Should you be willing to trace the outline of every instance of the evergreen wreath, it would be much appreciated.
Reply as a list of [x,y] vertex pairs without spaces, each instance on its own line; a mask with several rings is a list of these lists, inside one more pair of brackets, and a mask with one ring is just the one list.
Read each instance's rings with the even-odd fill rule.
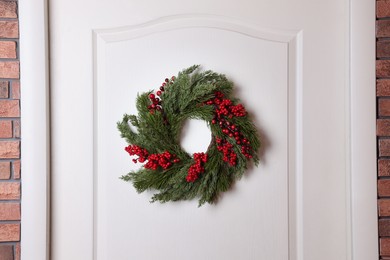
[[[150,189],[160,191],[152,197],[151,202],[158,201],[162,202],[184,200],[199,198],[199,207],[206,202],[210,204],[216,202],[219,194],[229,189],[234,181],[241,178],[251,160],[258,166],[259,160],[257,154],[260,144],[256,128],[244,107],[237,98],[232,97],[233,84],[226,76],[212,71],[199,71],[199,65],[194,65],[180,72],[177,77],[167,78],[156,92],[150,91],[137,95],[136,105],[138,116],[125,114],[122,121],[117,124],[121,135],[129,145],[124,149],[132,156],[137,156],[131,160],[135,163],[144,163],[140,170],[131,172],[121,177],[125,181],[132,182],[136,190],[140,193]],[[206,152],[193,153],[193,157],[180,147],[180,134],[183,124],[188,119],[199,119],[207,122],[212,134],[211,142]],[[138,134],[131,130],[129,123],[138,129]]]

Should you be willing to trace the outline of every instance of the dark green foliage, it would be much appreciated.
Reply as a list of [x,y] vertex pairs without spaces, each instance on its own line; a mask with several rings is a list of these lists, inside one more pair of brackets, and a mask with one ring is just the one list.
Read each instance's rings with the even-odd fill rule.
[[[146,149],[150,153],[160,153],[167,151],[175,155],[181,160],[165,170],[160,167],[156,170],[142,168],[138,171],[129,173],[121,177],[125,181],[132,182],[138,193],[150,189],[160,191],[152,197],[152,202],[157,201],[162,202],[184,200],[199,199],[199,206],[205,203],[212,203],[216,202],[220,193],[228,190],[236,179],[240,179],[247,168],[249,160],[241,152],[240,146],[236,144],[234,138],[226,137],[218,125],[211,124],[211,120],[215,117],[215,110],[213,105],[205,105],[204,102],[213,99],[216,91],[220,91],[236,105],[240,101],[232,96],[233,84],[223,75],[210,71],[200,72],[198,64],[180,72],[174,82],[167,87],[161,96],[163,110],[151,113],[148,107],[151,103],[149,96],[152,91],[138,95],[136,104],[138,115],[129,115],[125,114],[122,121],[118,123],[118,130],[129,145],[136,145]],[[193,157],[181,148],[179,140],[182,127],[186,119],[200,119],[208,122],[213,136],[211,143],[207,151],[208,160],[205,166],[205,171],[195,182],[187,182],[186,178],[189,168],[194,162]],[[256,128],[247,115],[243,117],[234,117],[228,120],[239,127],[240,131],[250,142],[252,149],[253,160],[256,166],[259,161],[257,154],[260,144]],[[223,160],[223,155],[217,148],[215,137],[224,138],[232,144],[237,157],[237,164],[233,167]],[[138,134],[131,130],[129,123],[138,129]]]

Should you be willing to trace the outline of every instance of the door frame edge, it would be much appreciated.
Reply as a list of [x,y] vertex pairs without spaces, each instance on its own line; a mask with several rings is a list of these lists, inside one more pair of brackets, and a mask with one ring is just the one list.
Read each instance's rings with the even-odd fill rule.
[[376,49],[375,36],[375,1],[349,0],[349,55],[349,87],[347,95],[349,110],[347,107],[347,137],[348,142],[347,153],[347,159],[349,163],[347,171],[347,192],[349,191],[347,206],[349,213],[347,217],[349,237],[346,241],[351,252],[347,259],[359,260],[379,258],[378,245],[377,188],[377,168],[376,127],[376,96],[375,53]]
[[46,260],[50,259],[50,113],[49,80],[49,46],[48,15],[48,0],[31,0],[29,1],[18,1],[20,36],[19,42],[20,48],[20,79],[22,87],[21,92],[21,130],[22,134],[21,149],[22,156],[21,163],[22,174],[21,183],[22,187],[21,202],[21,260],[38,259]]

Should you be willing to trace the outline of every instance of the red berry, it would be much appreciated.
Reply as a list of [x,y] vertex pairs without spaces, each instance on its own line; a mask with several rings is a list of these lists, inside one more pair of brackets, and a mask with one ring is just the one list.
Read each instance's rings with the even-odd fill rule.
[[159,97],[162,93],[161,91],[157,91],[156,93]]
[[186,178],[186,181],[189,182],[193,182],[197,179],[198,179],[200,173],[202,173],[205,171],[204,166],[203,164],[207,162],[207,154],[203,153],[194,153],[194,161],[195,161],[190,167],[188,170],[188,174]]
[[149,96],[150,99],[153,100],[154,100],[155,96],[152,92]]

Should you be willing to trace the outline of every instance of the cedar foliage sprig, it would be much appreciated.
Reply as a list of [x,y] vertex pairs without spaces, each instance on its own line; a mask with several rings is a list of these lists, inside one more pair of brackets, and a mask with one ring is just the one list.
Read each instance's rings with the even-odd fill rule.
[[[130,155],[138,155],[134,162],[143,162],[148,161],[140,170],[131,172],[121,177],[124,181],[130,181],[139,193],[148,190],[158,190],[150,200],[162,202],[184,200],[199,199],[199,207],[205,203],[215,203],[220,193],[228,190],[236,179],[240,179],[247,168],[249,161],[253,160],[254,164],[258,166],[259,160],[257,153],[260,143],[256,128],[238,99],[232,96],[233,83],[227,79],[225,75],[216,73],[210,70],[201,72],[198,65],[194,65],[182,71],[170,80],[166,79],[155,97],[152,90],[137,96],[136,104],[138,115],[124,115],[122,121],[117,124],[118,130],[129,145],[126,149]],[[180,147],[180,132],[186,119],[199,119],[208,122],[212,135],[212,140],[206,152],[190,155]],[[138,129],[137,133],[131,130],[129,123]]]

